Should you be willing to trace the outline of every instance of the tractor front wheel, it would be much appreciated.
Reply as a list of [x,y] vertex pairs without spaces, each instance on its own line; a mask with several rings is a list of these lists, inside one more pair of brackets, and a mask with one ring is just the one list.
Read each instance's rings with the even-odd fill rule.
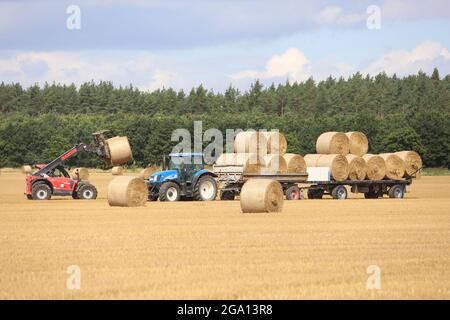
[[194,191],[194,199],[198,201],[211,201],[216,199],[217,193],[217,184],[214,178],[208,175],[206,175],[201,177],[195,186]]
[[179,185],[173,182],[166,182],[161,185],[159,192],[159,197],[160,201],[167,201],[172,202],[181,200],[180,199],[180,190]]

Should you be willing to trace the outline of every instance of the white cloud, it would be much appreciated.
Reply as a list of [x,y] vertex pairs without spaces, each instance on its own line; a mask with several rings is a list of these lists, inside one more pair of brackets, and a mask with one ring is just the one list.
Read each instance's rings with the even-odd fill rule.
[[244,80],[267,79],[270,81],[277,81],[281,78],[287,79],[292,82],[295,81],[302,81],[312,76],[315,80],[325,80],[328,76],[339,77],[347,77],[359,71],[363,74],[369,74],[374,76],[382,72],[404,76],[411,74],[415,74],[420,70],[431,73],[434,67],[438,67],[442,74],[448,74],[450,71],[450,51],[439,43],[429,41],[418,45],[417,47],[410,51],[404,50],[393,50],[383,55],[377,59],[359,67],[340,62],[335,57],[330,56],[325,59],[312,63],[307,58],[298,48],[291,48],[282,54],[273,56],[266,62],[264,70],[246,70],[231,75],[230,78],[236,81]]
[[88,50],[84,51],[64,52],[0,52],[0,78],[9,82],[19,82],[26,86],[36,83],[73,83],[77,85],[89,81],[111,81],[116,85],[125,85],[132,84],[140,88],[154,90],[164,86],[168,87],[174,84],[172,80],[176,79],[175,73],[162,68],[157,63],[153,54],[147,51],[111,51]]
[[332,6],[328,6],[323,9],[315,15],[314,20],[317,24],[322,25],[329,25],[348,26],[356,24],[366,20],[367,16],[365,12],[346,13],[343,8],[339,6],[334,5]]
[[142,86],[141,89],[146,90],[153,91],[158,89],[167,88],[171,86],[171,82],[172,84],[176,78],[176,74],[172,72],[163,70],[157,70],[152,77],[151,82],[146,86]]
[[420,70],[430,72],[435,67],[440,67],[445,69],[449,69],[450,53],[448,49],[444,47],[439,43],[429,41],[419,45],[411,51],[403,50],[393,50],[388,52],[378,59],[372,62],[367,66],[362,69],[363,73],[368,73],[373,75],[382,72],[389,74],[395,73],[399,75],[404,75],[416,73]]
[[[373,76],[381,72],[402,76],[417,73],[420,69],[430,74],[434,67],[438,67],[442,75],[450,74],[450,51],[440,43],[428,41],[420,44],[410,50],[397,49],[389,51],[375,59],[360,65],[356,62],[352,64],[345,63],[332,55],[314,61],[312,57],[308,57],[298,48],[293,47],[259,62],[259,67],[247,68],[249,64],[254,64],[256,55],[263,51],[256,50],[249,56],[238,54],[229,57],[227,53],[215,55],[217,48],[199,55],[199,51],[152,53],[148,51],[120,50],[92,50],[65,52],[8,51],[0,50],[0,81],[19,82],[26,87],[35,83],[53,82],[67,84],[74,83],[78,85],[87,81],[112,81],[114,85],[132,85],[144,90],[155,90],[159,88],[189,89],[201,84],[216,91],[223,91],[231,83],[241,89],[246,90],[254,79],[261,79],[266,85],[270,83],[303,81],[311,77],[317,80],[325,80],[328,76],[339,77],[347,77],[358,71]],[[229,68],[240,65],[238,69]]]
[[394,20],[409,20],[432,19],[446,19],[450,18],[449,1],[447,0],[412,1],[408,0],[385,0],[381,7],[381,11],[383,19]]
[[275,55],[267,61],[264,71],[248,70],[231,75],[231,79],[258,78],[265,79],[269,78],[284,77],[291,81],[301,81],[306,79],[310,76],[309,67],[309,62],[303,53],[298,48],[290,48],[280,55]]

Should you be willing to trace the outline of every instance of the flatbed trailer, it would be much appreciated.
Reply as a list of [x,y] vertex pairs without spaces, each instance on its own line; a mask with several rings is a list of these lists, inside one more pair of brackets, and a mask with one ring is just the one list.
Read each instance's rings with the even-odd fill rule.
[[252,179],[270,179],[278,181],[281,185],[285,194],[287,200],[298,200],[304,198],[305,190],[309,199],[321,199],[325,195],[330,195],[332,198],[340,200],[346,199],[348,195],[348,191],[346,187],[350,187],[351,193],[363,193],[366,199],[373,199],[380,198],[387,194],[391,198],[403,198],[406,191],[406,187],[412,183],[412,178],[408,178],[399,180],[363,180],[325,181],[308,181],[308,174],[251,174],[235,172],[216,172],[219,186],[221,200],[233,200],[240,194],[242,187],[247,180]]
[[383,195],[387,195],[391,198],[403,198],[406,191],[406,186],[409,186],[412,182],[411,177],[406,179],[396,180],[362,180],[358,181],[354,180],[334,181],[309,181],[305,184],[299,187],[301,191],[307,191],[308,199],[320,199],[325,195],[330,195],[335,199],[343,200],[347,198],[348,194],[346,186],[349,186],[352,193],[363,193],[366,199],[374,199],[383,197]]

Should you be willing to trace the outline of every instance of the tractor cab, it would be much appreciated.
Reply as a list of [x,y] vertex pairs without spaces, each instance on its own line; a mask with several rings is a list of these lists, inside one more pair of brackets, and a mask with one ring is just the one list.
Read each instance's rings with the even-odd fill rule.
[[177,174],[181,176],[186,183],[192,182],[194,178],[196,173],[204,169],[205,164],[203,160],[203,155],[196,153],[173,153],[168,155],[170,157],[164,157],[164,163],[163,169],[168,171],[172,170],[177,172]]
[[[62,178],[71,178],[70,174],[67,171],[64,167],[63,165],[59,165],[44,173],[45,174],[49,177]],[[40,170],[44,169],[47,165],[48,164],[36,164],[35,167],[39,170]]]
[[[214,200],[217,192],[217,187],[215,179],[216,175],[204,168],[205,164],[203,154],[199,153],[173,153],[163,157],[163,170],[152,174],[149,180],[149,200],[154,201],[159,198],[162,201],[176,201],[182,198],[206,201],[209,200]],[[203,186],[203,193],[200,187]]]

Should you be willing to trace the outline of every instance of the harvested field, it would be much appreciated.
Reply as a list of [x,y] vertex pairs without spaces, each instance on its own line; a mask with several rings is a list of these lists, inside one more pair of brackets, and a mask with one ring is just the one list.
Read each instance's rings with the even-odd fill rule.
[[[383,199],[365,200],[360,195],[344,201],[328,200],[284,201],[283,212],[268,214],[241,214],[239,201],[191,202],[168,203],[148,202],[145,207],[131,208],[109,207],[106,198],[107,185],[114,178],[108,173],[91,173],[90,180],[98,188],[99,198],[95,201],[84,201],[67,198],[55,198],[49,201],[28,201],[24,195],[25,176],[18,171],[4,170],[0,177],[0,299],[30,298],[83,299],[96,298],[203,299],[223,299],[374,298],[433,298],[450,299],[450,177],[424,177],[413,182],[404,200]],[[81,290],[66,289],[67,267],[75,264],[81,269]],[[369,276],[366,271],[371,264],[381,268],[381,290],[367,291],[366,284]]]

